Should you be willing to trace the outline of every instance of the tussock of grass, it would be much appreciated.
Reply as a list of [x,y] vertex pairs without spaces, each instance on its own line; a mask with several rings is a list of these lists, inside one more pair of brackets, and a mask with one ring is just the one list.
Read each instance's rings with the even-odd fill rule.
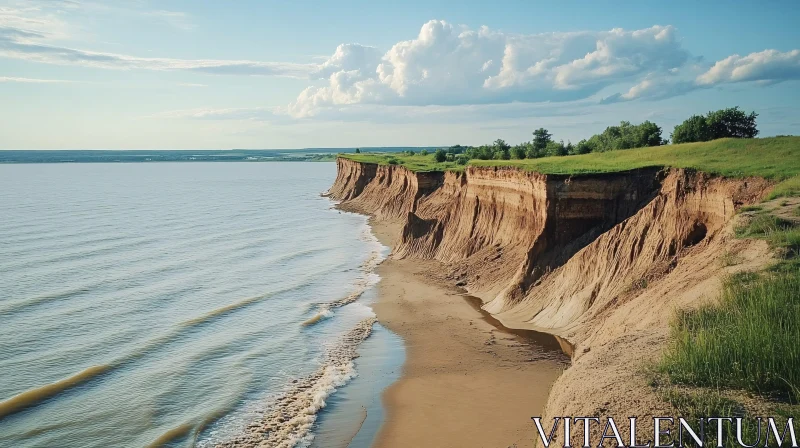
[[737,265],[742,263],[742,257],[734,253],[730,252],[726,252],[722,254],[719,260],[722,267],[727,267]]
[[672,344],[659,367],[674,382],[688,385],[740,389],[762,394],[779,394],[800,400],[797,394],[800,383],[800,322],[800,269],[790,273],[770,274],[738,274],[724,281],[721,304],[706,306],[695,311],[679,313],[673,325]]

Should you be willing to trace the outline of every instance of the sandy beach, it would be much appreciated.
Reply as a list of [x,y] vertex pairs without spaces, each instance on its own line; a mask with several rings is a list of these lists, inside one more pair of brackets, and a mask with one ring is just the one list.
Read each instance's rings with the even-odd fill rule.
[[[564,367],[565,356],[553,348],[539,349],[528,340],[496,326],[474,307],[460,291],[437,280],[438,263],[419,260],[399,260],[390,258],[380,266],[379,300],[374,306],[379,321],[404,339],[407,347],[407,358],[401,379],[385,392],[383,399],[387,409],[387,418],[378,436],[375,447],[532,447],[536,436],[535,429],[530,417],[541,415],[551,386]],[[383,244],[390,246],[400,230],[397,226],[372,220],[373,231]]]

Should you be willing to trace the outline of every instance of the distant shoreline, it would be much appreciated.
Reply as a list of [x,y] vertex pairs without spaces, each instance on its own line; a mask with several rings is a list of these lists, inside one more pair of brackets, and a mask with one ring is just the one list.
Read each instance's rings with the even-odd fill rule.
[[[140,163],[163,162],[334,162],[338,154],[353,153],[359,148],[305,148],[303,149],[236,149],[202,150],[181,149],[167,150],[86,150],[82,149],[66,150],[0,150],[0,164],[81,163]],[[410,150],[429,149],[428,147],[417,148],[403,147],[379,147],[374,148],[361,148],[365,152],[373,152],[392,153]]]

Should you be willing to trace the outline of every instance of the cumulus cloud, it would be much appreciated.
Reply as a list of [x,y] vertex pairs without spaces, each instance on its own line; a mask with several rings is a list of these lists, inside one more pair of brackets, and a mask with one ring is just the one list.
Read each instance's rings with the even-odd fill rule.
[[423,25],[416,38],[396,43],[379,60],[375,49],[354,45],[339,48],[324,64],[320,74],[327,77],[326,85],[307,87],[289,107],[289,113],[296,116],[315,115],[321,108],[362,103],[374,103],[404,105],[445,105],[505,103],[515,101],[570,101],[588,97],[608,85],[655,70],[668,70],[682,65],[689,57],[688,52],[681,48],[673,26],[659,26],[633,31],[618,29],[600,32],[556,33],[521,35],[493,31],[486,27],[475,30],[457,26],[441,20],[432,20]]
[[777,82],[800,79],[800,50],[795,49],[784,53],[773,49],[752,53],[743,57],[735,54],[717,62],[705,73],[697,77],[696,81],[698,85],[708,86],[723,83],[731,83],[752,81],[771,82]]

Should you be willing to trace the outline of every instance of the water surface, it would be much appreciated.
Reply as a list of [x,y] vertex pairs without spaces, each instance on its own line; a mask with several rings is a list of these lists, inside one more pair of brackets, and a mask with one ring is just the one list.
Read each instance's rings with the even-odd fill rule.
[[[326,365],[342,336],[364,320],[374,316],[363,294],[379,279],[371,271],[387,251],[371,236],[364,217],[336,211],[329,200],[318,195],[334,181],[334,163],[147,163],[112,164],[0,165],[0,386],[0,447],[90,447],[167,445],[174,446],[211,446],[238,434],[299,379],[311,377]],[[325,378],[339,386],[357,373],[359,362],[382,378],[387,365],[398,365],[396,357],[384,361],[367,358],[342,363],[341,378]],[[319,422],[297,431],[298,444],[310,444],[317,430],[341,438],[347,425],[325,425],[325,412]],[[374,406],[381,390],[350,401],[344,393],[339,408]],[[374,341],[397,345],[396,336],[377,326]],[[328,400],[331,387],[313,384]]]

